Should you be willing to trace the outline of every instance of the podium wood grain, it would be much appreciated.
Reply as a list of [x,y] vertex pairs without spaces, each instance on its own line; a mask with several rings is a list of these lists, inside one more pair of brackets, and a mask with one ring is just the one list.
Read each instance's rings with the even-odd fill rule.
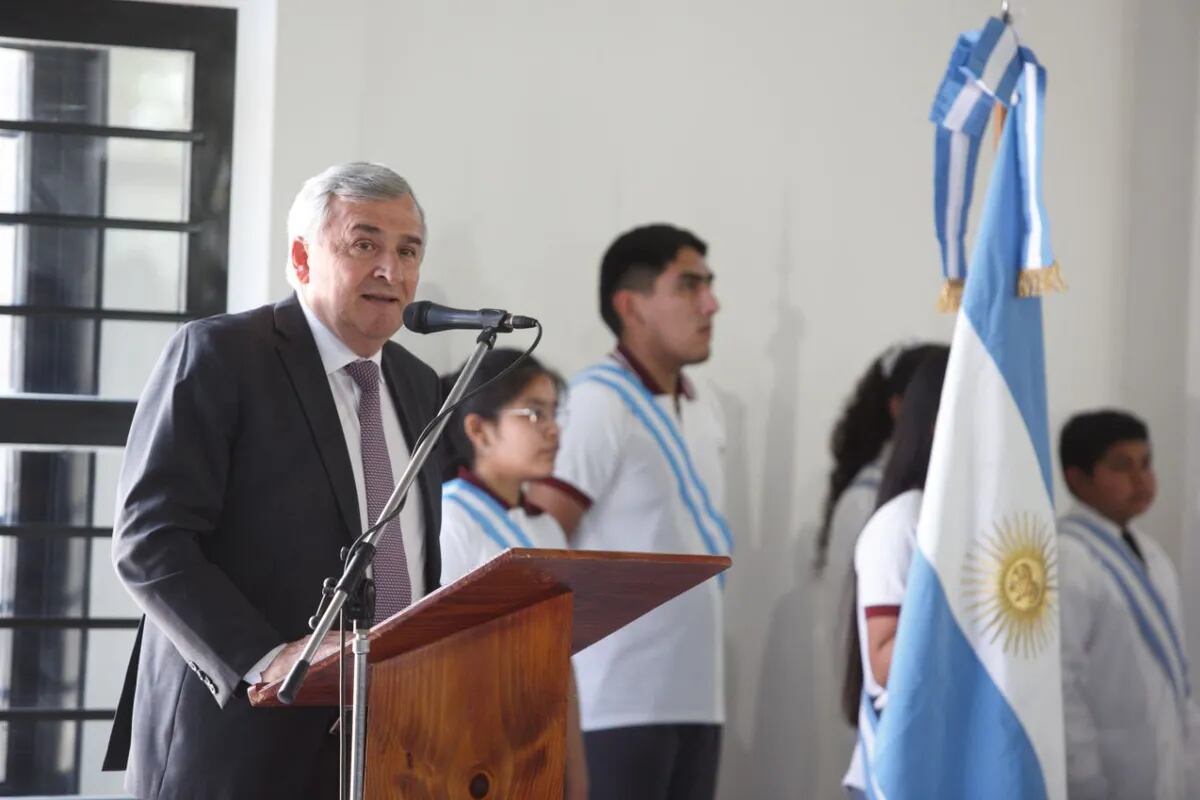
[[446,798],[450,800],[489,798],[562,798],[565,763],[566,700],[568,692],[569,642],[561,633],[571,625],[571,595],[562,595],[459,633],[409,655],[377,665],[371,675],[366,797],[373,799]]
[[[730,567],[728,557],[529,549],[511,549],[372,628],[366,793],[373,798],[561,798],[563,777],[566,700],[570,667],[568,657]],[[295,705],[337,705],[337,656],[333,655],[313,664]],[[279,706],[278,683],[251,687],[248,697],[254,706]]]

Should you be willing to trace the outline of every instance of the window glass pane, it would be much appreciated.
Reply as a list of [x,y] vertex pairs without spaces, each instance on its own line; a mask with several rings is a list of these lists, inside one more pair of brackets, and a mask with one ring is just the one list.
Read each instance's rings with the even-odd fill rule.
[[137,400],[150,373],[170,338],[179,326],[174,323],[158,323],[110,320],[101,322],[99,392],[101,397]]
[[186,221],[187,215],[188,182],[190,143],[179,142],[110,138],[107,143],[106,207],[104,216],[162,221]]
[[0,213],[47,213],[177,222],[186,220],[190,143],[47,133],[6,132],[0,156],[9,170],[25,172],[24,189],[13,190],[13,177],[3,181],[8,187],[0,190]]
[[51,795],[74,794],[76,781],[75,754],[79,725],[73,722],[20,720],[2,725],[7,733],[7,759],[0,791],[5,795]]
[[124,448],[97,448],[94,452],[94,474],[93,478],[94,494],[91,512],[91,525],[98,527],[111,528],[115,520],[115,501],[120,472],[124,454]]
[[111,728],[111,722],[90,721],[82,724],[83,734],[79,765],[80,777],[79,793],[94,797],[127,797],[123,785],[124,773],[115,771],[105,772],[101,770]]
[[96,308],[99,299],[97,286],[100,250],[104,237],[99,229],[0,225],[0,303],[7,305],[42,305]]
[[118,579],[111,560],[112,544],[111,538],[96,538],[91,540],[91,557],[88,614],[95,617],[110,617],[115,618],[140,617],[142,612]]
[[[97,709],[113,709],[117,704],[136,634],[136,629],[123,630],[92,630],[87,632],[86,675],[83,707]],[[104,616],[93,611],[92,616]]]
[[177,323],[135,321],[74,319],[46,316],[11,317],[13,352],[8,372],[0,376],[0,392],[63,394],[99,396],[111,399],[136,400],[165,345],[178,327]]
[[[193,124],[191,106],[193,55],[190,51],[35,42],[0,37],[0,86],[0,109],[5,119],[84,123],[159,130],[189,130]],[[95,101],[88,107],[56,97],[39,97],[28,88],[43,76],[38,73],[54,76],[60,75],[78,84],[77,91],[89,91],[92,85],[107,85],[103,91],[94,93]]]
[[[164,312],[184,312],[186,303],[186,278],[187,234],[171,232],[112,229],[104,230],[29,225],[0,225],[0,305],[40,305]],[[0,342],[12,341],[2,333],[8,328],[0,326]],[[0,370],[5,366],[4,355],[0,353]]]
[[104,232],[104,264],[102,302],[103,308],[112,309],[182,312],[186,310],[187,274],[186,270],[187,234],[169,232],[122,230],[109,229]]
[[[89,525],[91,520],[91,475],[94,450],[42,448],[25,445],[0,444],[0,461],[7,462],[8,475],[6,512],[0,524],[35,523],[51,523],[67,525]],[[15,613],[37,611],[38,607],[29,607]],[[3,564],[0,564],[0,577],[3,573]],[[82,567],[77,571],[83,575]]]

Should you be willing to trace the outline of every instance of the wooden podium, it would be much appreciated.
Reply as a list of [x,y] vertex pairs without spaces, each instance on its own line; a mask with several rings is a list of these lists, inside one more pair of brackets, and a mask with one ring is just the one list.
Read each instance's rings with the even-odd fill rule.
[[[511,549],[371,629],[371,639],[365,795],[370,798],[431,798],[462,799],[562,798],[565,763],[565,727],[571,656],[676,596],[729,568],[729,557],[525,549]],[[336,655],[313,663],[295,705],[337,705]],[[249,697],[254,706],[278,706],[278,683],[251,687]]]

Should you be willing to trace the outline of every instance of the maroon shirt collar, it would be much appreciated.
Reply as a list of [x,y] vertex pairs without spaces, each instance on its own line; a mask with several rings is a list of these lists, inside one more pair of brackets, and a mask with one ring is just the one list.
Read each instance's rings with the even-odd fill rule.
[[[512,510],[514,506],[498,495],[475,473],[465,467],[459,467],[457,477],[471,484],[488,495],[506,511]],[[541,508],[529,502],[522,492],[519,503],[528,516],[535,516],[544,512]]]
[[[649,372],[644,366],[624,344],[618,344],[614,356],[628,366],[641,381],[647,390],[653,395],[664,395],[668,393],[657,383]],[[690,381],[681,373],[673,395],[677,401],[681,394],[685,399],[694,400],[693,390]]]

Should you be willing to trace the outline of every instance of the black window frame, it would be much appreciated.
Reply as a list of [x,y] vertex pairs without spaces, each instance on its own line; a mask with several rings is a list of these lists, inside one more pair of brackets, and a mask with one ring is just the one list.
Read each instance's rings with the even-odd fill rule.
[[[182,222],[40,213],[0,213],[0,224],[180,232],[186,236],[186,285],[182,312],[32,304],[0,306],[0,315],[19,317],[57,317],[101,321],[112,320],[180,323],[226,311],[237,28],[237,9],[109,0],[3,0],[0,4],[0,37],[50,43],[190,51],[193,55],[192,84],[192,127],[188,130],[153,130],[80,123],[0,119],[0,131],[185,142],[190,144],[187,215]],[[0,446],[124,447],[136,402],[88,395],[45,395],[22,393],[0,395]],[[85,655],[88,630],[136,629],[138,618],[91,618],[85,607],[83,617],[2,616],[0,629],[82,629]],[[0,522],[0,536],[28,540],[91,540],[112,535],[107,528],[72,524]],[[115,709],[81,707],[77,708],[0,708],[0,722],[24,720],[71,723],[112,719]],[[75,776],[78,784],[80,752],[77,734]]]

